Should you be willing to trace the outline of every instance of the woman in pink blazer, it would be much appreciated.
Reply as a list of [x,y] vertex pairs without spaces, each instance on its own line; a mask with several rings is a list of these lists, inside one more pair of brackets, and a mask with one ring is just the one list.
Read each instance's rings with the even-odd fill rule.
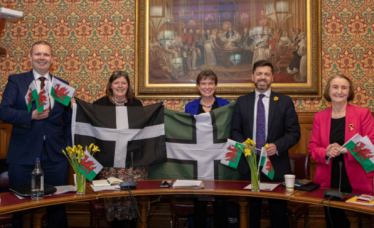
[[[373,181],[374,171],[366,173],[363,168],[350,153],[346,149],[341,147],[343,144],[349,140],[357,133],[363,136],[368,136],[373,143],[374,141],[374,123],[370,110],[348,104],[354,97],[354,89],[353,84],[349,78],[343,75],[336,75],[331,77],[327,83],[324,93],[324,98],[332,104],[331,107],[316,114],[314,118],[312,133],[312,137],[308,147],[312,157],[317,163],[317,167],[314,180],[314,183],[320,184],[320,186],[339,189],[339,161],[342,165],[342,179],[341,188],[342,192],[352,192],[352,190],[358,190],[367,192],[373,195]],[[350,227],[349,221],[345,215],[344,210],[333,208],[329,208],[329,216],[326,206],[325,209],[326,226],[330,228],[332,223],[334,227]]]

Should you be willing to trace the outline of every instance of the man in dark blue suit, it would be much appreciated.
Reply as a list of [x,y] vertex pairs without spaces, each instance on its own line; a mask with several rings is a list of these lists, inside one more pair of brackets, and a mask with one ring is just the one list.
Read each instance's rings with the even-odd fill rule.
[[[44,172],[44,183],[56,186],[62,185],[66,185],[69,162],[62,152],[67,146],[71,146],[71,116],[72,112],[70,106],[65,106],[49,97],[51,105],[50,109],[47,109],[39,114],[37,113],[35,101],[29,114],[25,100],[25,96],[31,83],[35,82],[38,92],[45,87],[50,91],[53,76],[49,74],[49,68],[53,61],[52,48],[47,42],[40,41],[33,44],[30,55],[30,59],[34,67],[30,72],[9,76],[0,106],[0,120],[13,125],[7,157],[7,162],[9,165],[9,179],[11,187],[23,184],[31,183],[31,173],[34,168],[36,158],[40,158],[41,167]],[[65,205],[57,205],[47,207],[48,217],[48,227],[68,227],[65,208]],[[22,213],[15,213],[13,217],[12,227],[22,227]],[[64,83],[69,84],[61,79]]]
[[[273,181],[278,183],[284,180],[284,174],[291,174],[291,168],[288,154],[288,150],[300,141],[300,127],[294,105],[290,97],[271,91],[271,84],[273,81],[273,67],[271,63],[265,60],[260,60],[255,63],[253,67],[252,81],[255,83],[255,91],[244,96],[238,98],[232,118],[232,123],[231,136],[233,140],[240,142],[244,142],[247,138],[251,138],[257,143],[256,147],[260,149],[268,142],[267,153],[274,168],[275,175]],[[287,201],[282,200],[268,199],[272,226],[279,228],[289,227],[287,216]],[[260,221],[262,202],[262,198],[251,198],[250,205],[250,228],[260,228]],[[248,163],[243,154],[238,165],[238,171],[242,176],[242,180],[251,180],[251,174]],[[272,181],[268,177],[261,173],[261,181],[266,182]]]

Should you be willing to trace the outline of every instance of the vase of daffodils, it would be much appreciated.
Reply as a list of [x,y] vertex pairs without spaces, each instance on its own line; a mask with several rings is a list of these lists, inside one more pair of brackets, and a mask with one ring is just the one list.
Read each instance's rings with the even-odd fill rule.
[[86,150],[93,156],[94,154],[95,153],[100,151],[99,148],[92,143],[87,149],[87,145],[83,151],[83,147],[80,145],[75,146],[75,144],[73,148],[70,147],[66,147],[66,152],[62,150],[64,154],[68,159],[75,173],[76,177],[76,194],[80,195],[85,194],[86,178],[78,169],[81,161]]
[[[251,188],[253,192],[259,192],[260,190],[260,179],[258,163],[257,158],[257,154],[256,150],[258,150],[256,147],[256,143],[252,140],[249,137],[245,142],[245,146],[244,153],[247,161],[250,168],[251,174]],[[263,147],[267,148],[268,144],[267,144]]]

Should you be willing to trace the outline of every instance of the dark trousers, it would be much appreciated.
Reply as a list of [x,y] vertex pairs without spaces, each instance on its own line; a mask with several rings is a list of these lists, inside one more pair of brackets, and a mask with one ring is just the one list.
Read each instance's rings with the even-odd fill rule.
[[327,207],[324,207],[325,215],[326,227],[328,228],[332,228],[330,220],[330,217],[334,228],[349,228],[350,226],[350,222],[346,215],[344,210],[337,208],[335,208],[329,207],[329,212],[330,216],[329,216],[327,211]]
[[[67,159],[56,163],[51,161],[46,150],[46,146],[44,144],[42,151],[40,159],[41,168],[44,173],[44,183],[56,186],[67,185],[67,177],[68,173],[69,163]],[[14,186],[31,183],[31,174],[36,165],[19,165],[9,164],[9,178],[10,186]],[[60,205],[56,205],[45,207],[48,214],[48,227],[59,228],[63,228],[68,227],[65,207],[64,203]],[[13,214],[12,228],[22,228],[23,224],[22,219],[22,212],[17,212]]]
[[[287,214],[287,201],[283,200],[272,199],[268,199],[269,209],[271,218],[271,223],[273,228],[288,228],[289,224]],[[260,228],[261,217],[262,205],[262,198],[251,198],[249,207],[250,209],[250,228]]]
[[[227,218],[228,220],[227,211],[227,203],[225,198],[217,198],[217,196],[213,202],[214,212],[214,227],[217,228],[227,228]],[[194,221],[194,228],[206,228],[207,226],[207,201],[200,201],[197,199],[195,199],[194,204],[194,211],[193,215]]]

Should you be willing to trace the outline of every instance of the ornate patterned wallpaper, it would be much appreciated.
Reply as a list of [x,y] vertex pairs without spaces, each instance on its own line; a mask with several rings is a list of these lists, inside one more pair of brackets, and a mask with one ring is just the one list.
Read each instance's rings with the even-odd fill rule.
[[[0,44],[8,50],[8,55],[0,57],[0,100],[9,74],[25,72],[32,68],[29,58],[29,51],[32,44],[39,40],[46,40],[53,46],[54,60],[52,73],[70,82],[76,89],[76,95],[80,98],[89,102],[97,99],[105,94],[104,87],[111,72],[117,70],[127,70],[133,82],[134,77],[134,68],[135,0],[0,0],[0,7],[13,4],[13,8],[24,12],[24,18],[15,22],[7,21],[3,33]],[[322,0],[322,32],[323,36],[322,59],[322,80],[323,86],[331,75],[338,73],[343,73],[351,78],[355,85],[356,99],[351,103],[361,106],[366,107],[374,111],[374,81],[372,77],[374,70],[374,5],[373,1],[355,0]],[[330,106],[324,99],[306,100],[294,99],[297,112],[310,112],[319,111]],[[184,106],[191,100],[171,100],[167,103],[169,109],[184,111]],[[144,105],[161,101],[153,99],[151,100],[142,100]]]

